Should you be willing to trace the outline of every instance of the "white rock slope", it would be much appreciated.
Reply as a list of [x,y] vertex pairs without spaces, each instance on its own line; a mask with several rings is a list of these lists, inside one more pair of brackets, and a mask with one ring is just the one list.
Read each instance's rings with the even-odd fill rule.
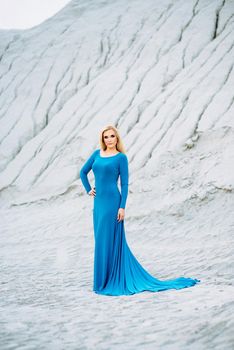
[[[211,136],[215,143],[219,143],[219,136],[224,132],[212,132],[223,127],[229,127],[229,134],[233,136],[233,89],[234,77],[233,66],[234,50],[233,21],[234,1],[216,0],[162,1],[148,0],[144,2],[136,0],[128,2],[123,0],[113,1],[90,0],[84,1],[74,0],[58,14],[41,25],[26,31],[1,31],[0,36],[0,138],[1,142],[0,165],[1,172],[0,187],[4,198],[18,198],[27,191],[29,197],[40,198],[65,192],[78,178],[79,168],[88,155],[98,146],[98,133],[101,126],[114,123],[119,129],[126,145],[133,179],[143,172],[149,175],[156,170],[158,157],[166,151],[174,152],[191,139],[196,140],[199,133]],[[231,185],[228,171],[224,167],[224,177],[228,176],[227,186]]]

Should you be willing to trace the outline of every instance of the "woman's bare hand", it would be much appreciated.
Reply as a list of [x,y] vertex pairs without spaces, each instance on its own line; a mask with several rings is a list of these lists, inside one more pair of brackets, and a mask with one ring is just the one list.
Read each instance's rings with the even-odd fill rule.
[[96,193],[95,187],[91,189],[88,194],[94,197],[95,197]]
[[118,213],[118,218],[117,219],[120,223],[120,221],[124,220],[125,213],[125,209],[123,208],[119,208]]

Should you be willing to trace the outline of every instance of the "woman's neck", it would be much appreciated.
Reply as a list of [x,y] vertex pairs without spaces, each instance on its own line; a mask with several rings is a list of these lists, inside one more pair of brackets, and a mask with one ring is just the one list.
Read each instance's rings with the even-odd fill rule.
[[104,154],[109,155],[119,153],[115,147],[111,148],[107,148],[106,150],[102,150],[102,151]]

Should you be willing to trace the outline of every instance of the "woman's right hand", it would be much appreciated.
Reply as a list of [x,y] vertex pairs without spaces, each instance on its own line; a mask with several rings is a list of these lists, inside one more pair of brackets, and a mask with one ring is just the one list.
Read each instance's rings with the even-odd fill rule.
[[88,194],[89,194],[89,195],[94,197],[96,194],[96,192],[95,187],[91,189]]

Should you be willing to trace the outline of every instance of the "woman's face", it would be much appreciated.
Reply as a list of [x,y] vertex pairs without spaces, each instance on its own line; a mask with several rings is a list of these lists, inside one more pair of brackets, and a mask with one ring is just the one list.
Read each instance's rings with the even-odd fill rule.
[[117,137],[116,136],[115,131],[110,129],[111,130],[106,130],[103,134],[103,139],[105,144],[107,148],[114,148],[112,147],[116,148],[117,141]]

